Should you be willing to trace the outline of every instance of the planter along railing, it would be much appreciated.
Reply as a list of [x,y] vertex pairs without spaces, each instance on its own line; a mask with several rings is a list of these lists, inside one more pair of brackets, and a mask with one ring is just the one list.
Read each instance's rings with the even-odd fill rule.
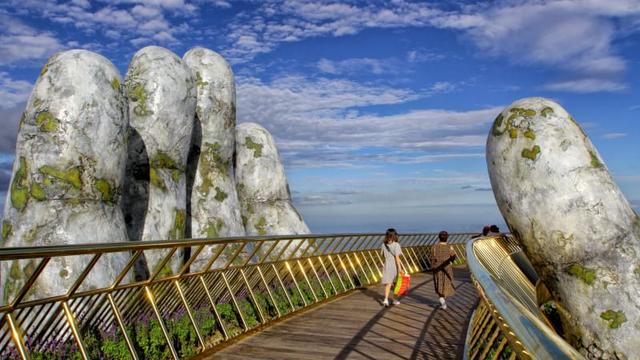
[[[169,359],[188,358],[203,351],[224,345],[242,336],[259,330],[264,326],[316,305],[340,296],[360,287],[376,284],[380,280],[383,260],[380,251],[383,234],[348,234],[343,235],[259,237],[123,243],[109,244],[0,249],[0,261],[6,264],[3,269],[17,269],[24,280],[15,294],[0,304],[0,358],[19,359]],[[411,273],[429,269],[429,249],[437,240],[437,234],[410,234],[401,236],[403,251],[402,261]],[[33,288],[47,286],[38,278],[50,265],[81,258],[86,266],[71,273],[67,288],[60,294],[37,297]],[[101,287],[89,286],[85,280],[115,253],[126,254],[130,261]],[[145,279],[140,279],[136,269],[147,252],[163,252],[164,257]],[[461,262],[465,259],[464,244],[472,234],[452,234],[449,239]],[[179,271],[173,272],[168,264],[178,254],[183,256],[184,264]],[[8,284],[2,284],[7,294]]]

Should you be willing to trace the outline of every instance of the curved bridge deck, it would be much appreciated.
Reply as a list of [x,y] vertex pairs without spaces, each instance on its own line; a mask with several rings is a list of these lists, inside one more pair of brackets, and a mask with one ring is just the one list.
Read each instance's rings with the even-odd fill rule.
[[384,288],[379,285],[367,289],[355,291],[349,295],[338,300],[321,306],[272,326],[219,351],[201,355],[201,359],[392,359],[462,359],[467,326],[478,299],[475,289],[469,278],[467,267],[454,268],[456,293],[448,302],[447,310],[439,309],[438,298],[434,291],[432,275],[428,273],[413,274],[410,294],[402,299],[402,304],[383,309],[380,304]]

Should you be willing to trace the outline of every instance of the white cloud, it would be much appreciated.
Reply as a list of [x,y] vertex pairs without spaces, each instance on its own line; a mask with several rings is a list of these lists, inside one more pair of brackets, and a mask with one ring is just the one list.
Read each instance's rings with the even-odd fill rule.
[[[502,1],[488,4],[468,5],[452,10],[444,10],[430,4],[397,0],[387,4],[355,1],[347,4],[328,1],[311,2],[303,0],[294,0],[285,2],[267,2],[255,11],[241,13],[230,25],[227,38],[230,48],[223,52],[234,62],[245,62],[262,53],[270,52],[281,43],[322,36],[341,36],[358,33],[368,28],[413,27],[433,27],[458,31],[484,55],[505,58],[514,63],[527,66],[543,66],[550,69],[562,71],[576,82],[582,81],[601,82],[600,86],[589,86],[590,91],[617,91],[627,86],[621,81],[627,67],[627,61],[617,53],[614,44],[617,39],[638,31],[640,27],[626,24],[640,21],[640,3],[634,0],[614,0],[606,2],[594,0],[579,1],[569,0],[547,1]],[[374,71],[383,71],[370,59],[360,59],[360,62],[344,63],[338,62],[317,64],[321,71],[340,73],[351,66],[368,67]],[[415,50],[407,53],[407,61],[429,61],[442,59],[439,55]],[[554,85],[556,89],[564,91],[585,91],[583,87],[567,83]]]
[[322,72],[336,75],[339,74],[350,74],[360,72],[369,72],[377,75],[387,73],[393,73],[398,72],[402,69],[395,59],[390,59],[355,58],[338,61],[334,61],[323,58],[317,62],[317,68]]
[[619,139],[627,136],[629,134],[625,133],[615,132],[613,133],[607,133],[602,135],[603,138],[606,139]]
[[616,81],[604,79],[590,78],[585,79],[569,80],[546,84],[545,88],[549,90],[560,91],[565,91],[583,93],[599,92],[603,91],[610,92],[618,92],[626,89],[626,85]]
[[[483,156],[474,149],[483,148],[490,123],[502,108],[498,107],[461,112],[437,109],[424,109],[408,110],[392,115],[380,115],[369,111],[370,106],[406,104],[423,96],[429,96],[426,90],[423,95],[409,90],[336,79],[310,79],[300,76],[285,76],[268,83],[253,78],[241,77],[237,79],[237,105],[239,122],[259,122],[273,133],[288,166],[301,167],[352,167],[356,164],[389,162],[402,163],[421,163]],[[431,88],[442,89],[448,87],[441,84],[435,84]],[[374,149],[363,154],[362,149]]]
[[36,30],[26,25],[20,21],[12,17],[0,13],[0,21],[3,25],[0,31],[0,64],[8,64],[20,61],[37,60],[46,58],[56,51],[60,50],[63,46],[53,34]]
[[5,109],[13,108],[18,104],[27,100],[31,92],[33,84],[27,81],[11,79],[9,74],[5,72],[0,72],[0,108]]

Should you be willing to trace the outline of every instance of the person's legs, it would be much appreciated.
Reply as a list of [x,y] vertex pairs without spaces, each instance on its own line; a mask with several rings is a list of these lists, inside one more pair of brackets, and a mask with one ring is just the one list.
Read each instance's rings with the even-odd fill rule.
[[388,298],[390,293],[391,283],[387,284],[385,284],[385,295],[383,303],[384,306],[388,306],[389,302]]

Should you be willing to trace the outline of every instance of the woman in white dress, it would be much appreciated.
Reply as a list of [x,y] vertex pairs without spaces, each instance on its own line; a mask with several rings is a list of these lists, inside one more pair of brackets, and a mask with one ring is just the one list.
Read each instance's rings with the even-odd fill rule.
[[[385,287],[385,298],[381,305],[389,306],[389,296],[391,291],[391,287],[395,282],[399,274],[402,275],[404,272],[400,258],[402,252],[400,244],[398,243],[399,237],[395,229],[391,228],[387,230],[382,247],[382,251],[384,258],[383,276],[382,277],[381,282]],[[399,300],[395,299],[391,301],[395,305],[399,304]]]

